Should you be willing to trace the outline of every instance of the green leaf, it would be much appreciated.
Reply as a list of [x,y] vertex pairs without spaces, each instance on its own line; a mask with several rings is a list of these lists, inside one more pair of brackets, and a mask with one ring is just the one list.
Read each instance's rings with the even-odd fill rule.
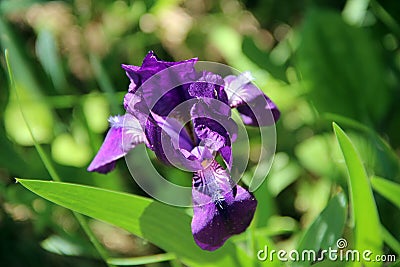
[[[318,251],[335,247],[337,241],[342,235],[347,216],[347,202],[344,193],[340,193],[331,199],[325,209],[320,214],[306,231],[299,244],[297,250],[300,252],[304,250],[314,250],[318,256]],[[295,262],[293,266],[310,266],[312,262]]]
[[[360,157],[355,147],[349,138],[341,128],[335,123],[333,123],[333,128],[345,161],[347,167],[349,178],[348,182],[349,186],[350,201],[352,208],[352,214],[354,222],[354,229],[355,243],[354,248],[359,251],[370,250],[376,255],[381,254],[382,244],[381,228],[377,209],[367,175]],[[380,266],[375,262],[369,262],[353,263],[356,264],[363,264],[366,266]]]
[[400,255],[400,241],[398,241],[383,225],[382,227],[382,235],[385,242],[397,255]]
[[121,266],[133,266],[146,264],[155,263],[172,260],[176,259],[175,255],[171,253],[167,253],[163,254],[158,254],[149,256],[145,256],[128,258],[113,258],[108,260],[108,263]]
[[170,206],[139,196],[92,187],[66,183],[34,180],[17,179],[23,186],[42,197],[59,205],[91,217],[117,226],[127,230],[132,233],[153,243],[168,252],[173,253],[186,264],[190,266],[243,266],[251,263],[251,259],[244,254],[241,250],[235,248],[231,242],[227,241],[223,247],[214,252],[202,251],[195,243],[192,236],[190,226],[191,218],[182,209]]
[[400,184],[395,183],[385,179],[377,177],[371,177],[371,182],[373,189],[397,206],[399,209],[400,207],[400,197],[399,199],[400,193]]

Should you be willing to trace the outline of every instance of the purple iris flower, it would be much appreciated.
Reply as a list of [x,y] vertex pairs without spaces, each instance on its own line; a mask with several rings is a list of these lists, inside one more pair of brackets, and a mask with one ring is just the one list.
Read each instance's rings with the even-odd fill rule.
[[[130,81],[129,89],[124,99],[125,115],[112,117],[109,120],[111,126],[102,146],[88,168],[88,171],[106,173],[114,169],[116,160],[124,156],[137,145],[142,143],[155,152],[158,159],[165,163],[184,168],[194,173],[192,184],[192,196],[194,212],[191,226],[195,242],[203,249],[212,251],[220,247],[230,236],[243,232],[249,225],[253,217],[257,204],[255,196],[234,182],[229,173],[232,166],[232,146],[237,134],[237,126],[231,117],[231,108],[237,108],[245,124],[255,126],[265,126],[274,124],[280,116],[278,108],[267,96],[251,83],[252,79],[250,73],[246,72],[238,76],[230,75],[223,78],[219,75],[207,71],[197,72],[194,67],[198,59],[175,62],[160,61],[153,52],[149,52],[143,61],[142,66],[122,65]],[[225,168],[215,159],[218,154],[225,162]],[[271,116],[259,116],[266,113]]]

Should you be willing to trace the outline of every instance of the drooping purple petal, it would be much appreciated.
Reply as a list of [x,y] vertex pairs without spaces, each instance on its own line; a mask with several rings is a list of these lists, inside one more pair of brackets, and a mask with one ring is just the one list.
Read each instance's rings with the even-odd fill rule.
[[264,94],[251,82],[255,80],[254,79],[249,71],[247,71],[242,73],[237,76],[233,75],[226,76],[224,79],[225,85],[224,85],[228,98],[229,105],[233,108],[240,106],[248,102],[250,102],[259,95]]
[[115,168],[116,160],[124,156],[138,144],[147,142],[141,126],[136,118],[129,114],[121,116],[110,117],[109,121],[111,125],[111,127],[108,132],[103,143],[95,157],[89,166],[87,171],[103,173],[107,173]]
[[237,108],[241,116],[244,123],[251,126],[268,126],[274,124],[278,120],[280,116],[280,112],[274,102],[265,95],[260,95],[254,99],[250,102],[238,107]]
[[237,108],[240,113],[245,124],[253,126],[266,126],[274,124],[279,119],[280,113],[276,105],[259,89],[252,83],[254,79],[249,72],[245,72],[237,76],[231,75],[224,78],[225,84],[225,88],[228,98],[229,105],[233,108]]
[[229,176],[225,170],[214,160],[206,169],[199,171],[194,175],[192,193],[194,208],[194,213],[191,225],[193,234],[195,241],[202,249],[211,251],[221,247],[228,238],[233,235],[242,233],[249,225],[254,215],[257,204],[257,202],[253,195],[243,188],[237,185],[233,185]]

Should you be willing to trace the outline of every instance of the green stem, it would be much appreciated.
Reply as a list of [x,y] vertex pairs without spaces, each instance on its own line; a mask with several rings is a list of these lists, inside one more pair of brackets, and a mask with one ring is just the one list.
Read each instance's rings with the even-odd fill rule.
[[148,264],[176,260],[176,256],[172,253],[166,253],[164,254],[159,254],[147,256],[143,256],[128,258],[112,258],[108,259],[108,262],[116,265],[123,266],[132,266]]
[[376,16],[389,28],[399,37],[400,37],[400,27],[398,23],[396,21],[377,1],[373,0],[371,0],[370,3],[372,9]]
[[[13,89],[16,95],[17,102],[18,102],[23,119],[27,127],[36,149],[42,161],[50,175],[53,180],[60,182],[62,181],[61,177],[59,176],[50,160],[41,146],[37,142],[33,134],[32,129],[29,124],[24,112],[23,111],[22,106],[19,100],[19,97],[15,83],[14,77],[11,68],[9,58],[8,50],[5,50],[5,55],[8,73],[9,75],[10,88]],[[115,267],[107,262],[108,256],[106,251],[99,242],[94,234],[90,228],[84,216],[76,212],[72,211],[76,219],[101,257],[104,261],[109,267]]]

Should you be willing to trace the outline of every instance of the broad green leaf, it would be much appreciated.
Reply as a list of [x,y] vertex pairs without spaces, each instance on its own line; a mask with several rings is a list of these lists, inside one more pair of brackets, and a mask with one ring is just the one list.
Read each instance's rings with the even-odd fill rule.
[[[348,181],[349,187],[350,201],[352,208],[352,214],[354,222],[354,230],[355,242],[354,249],[360,251],[371,250],[376,255],[380,254],[382,250],[382,240],[380,223],[377,209],[367,175],[360,157],[355,147],[349,138],[341,128],[335,123],[333,123],[333,128],[345,161],[347,167],[349,179]],[[354,263],[355,266],[361,266],[362,264],[366,266],[379,266],[379,264],[375,262],[362,262]]]
[[168,252],[173,253],[186,264],[190,266],[244,266],[252,262],[241,250],[235,248],[233,244],[229,241],[221,248],[213,252],[202,251],[195,243],[192,236],[190,226],[191,218],[182,209],[166,205],[147,198],[129,194],[106,190],[98,188],[67,183],[18,179],[23,186],[42,197],[59,205],[88,216],[117,226],[127,230],[132,233],[153,243]]
[[[347,214],[347,201],[344,193],[340,193],[331,199],[326,207],[306,231],[299,244],[297,250],[300,254],[304,250],[314,250],[317,256],[319,250],[327,250],[330,248],[335,249],[337,240],[341,237],[345,225]],[[294,262],[292,266],[310,266],[312,262]]]
[[394,204],[400,209],[400,184],[395,183],[385,179],[377,177],[373,177],[372,179],[371,177],[371,182],[373,189],[390,201]]

